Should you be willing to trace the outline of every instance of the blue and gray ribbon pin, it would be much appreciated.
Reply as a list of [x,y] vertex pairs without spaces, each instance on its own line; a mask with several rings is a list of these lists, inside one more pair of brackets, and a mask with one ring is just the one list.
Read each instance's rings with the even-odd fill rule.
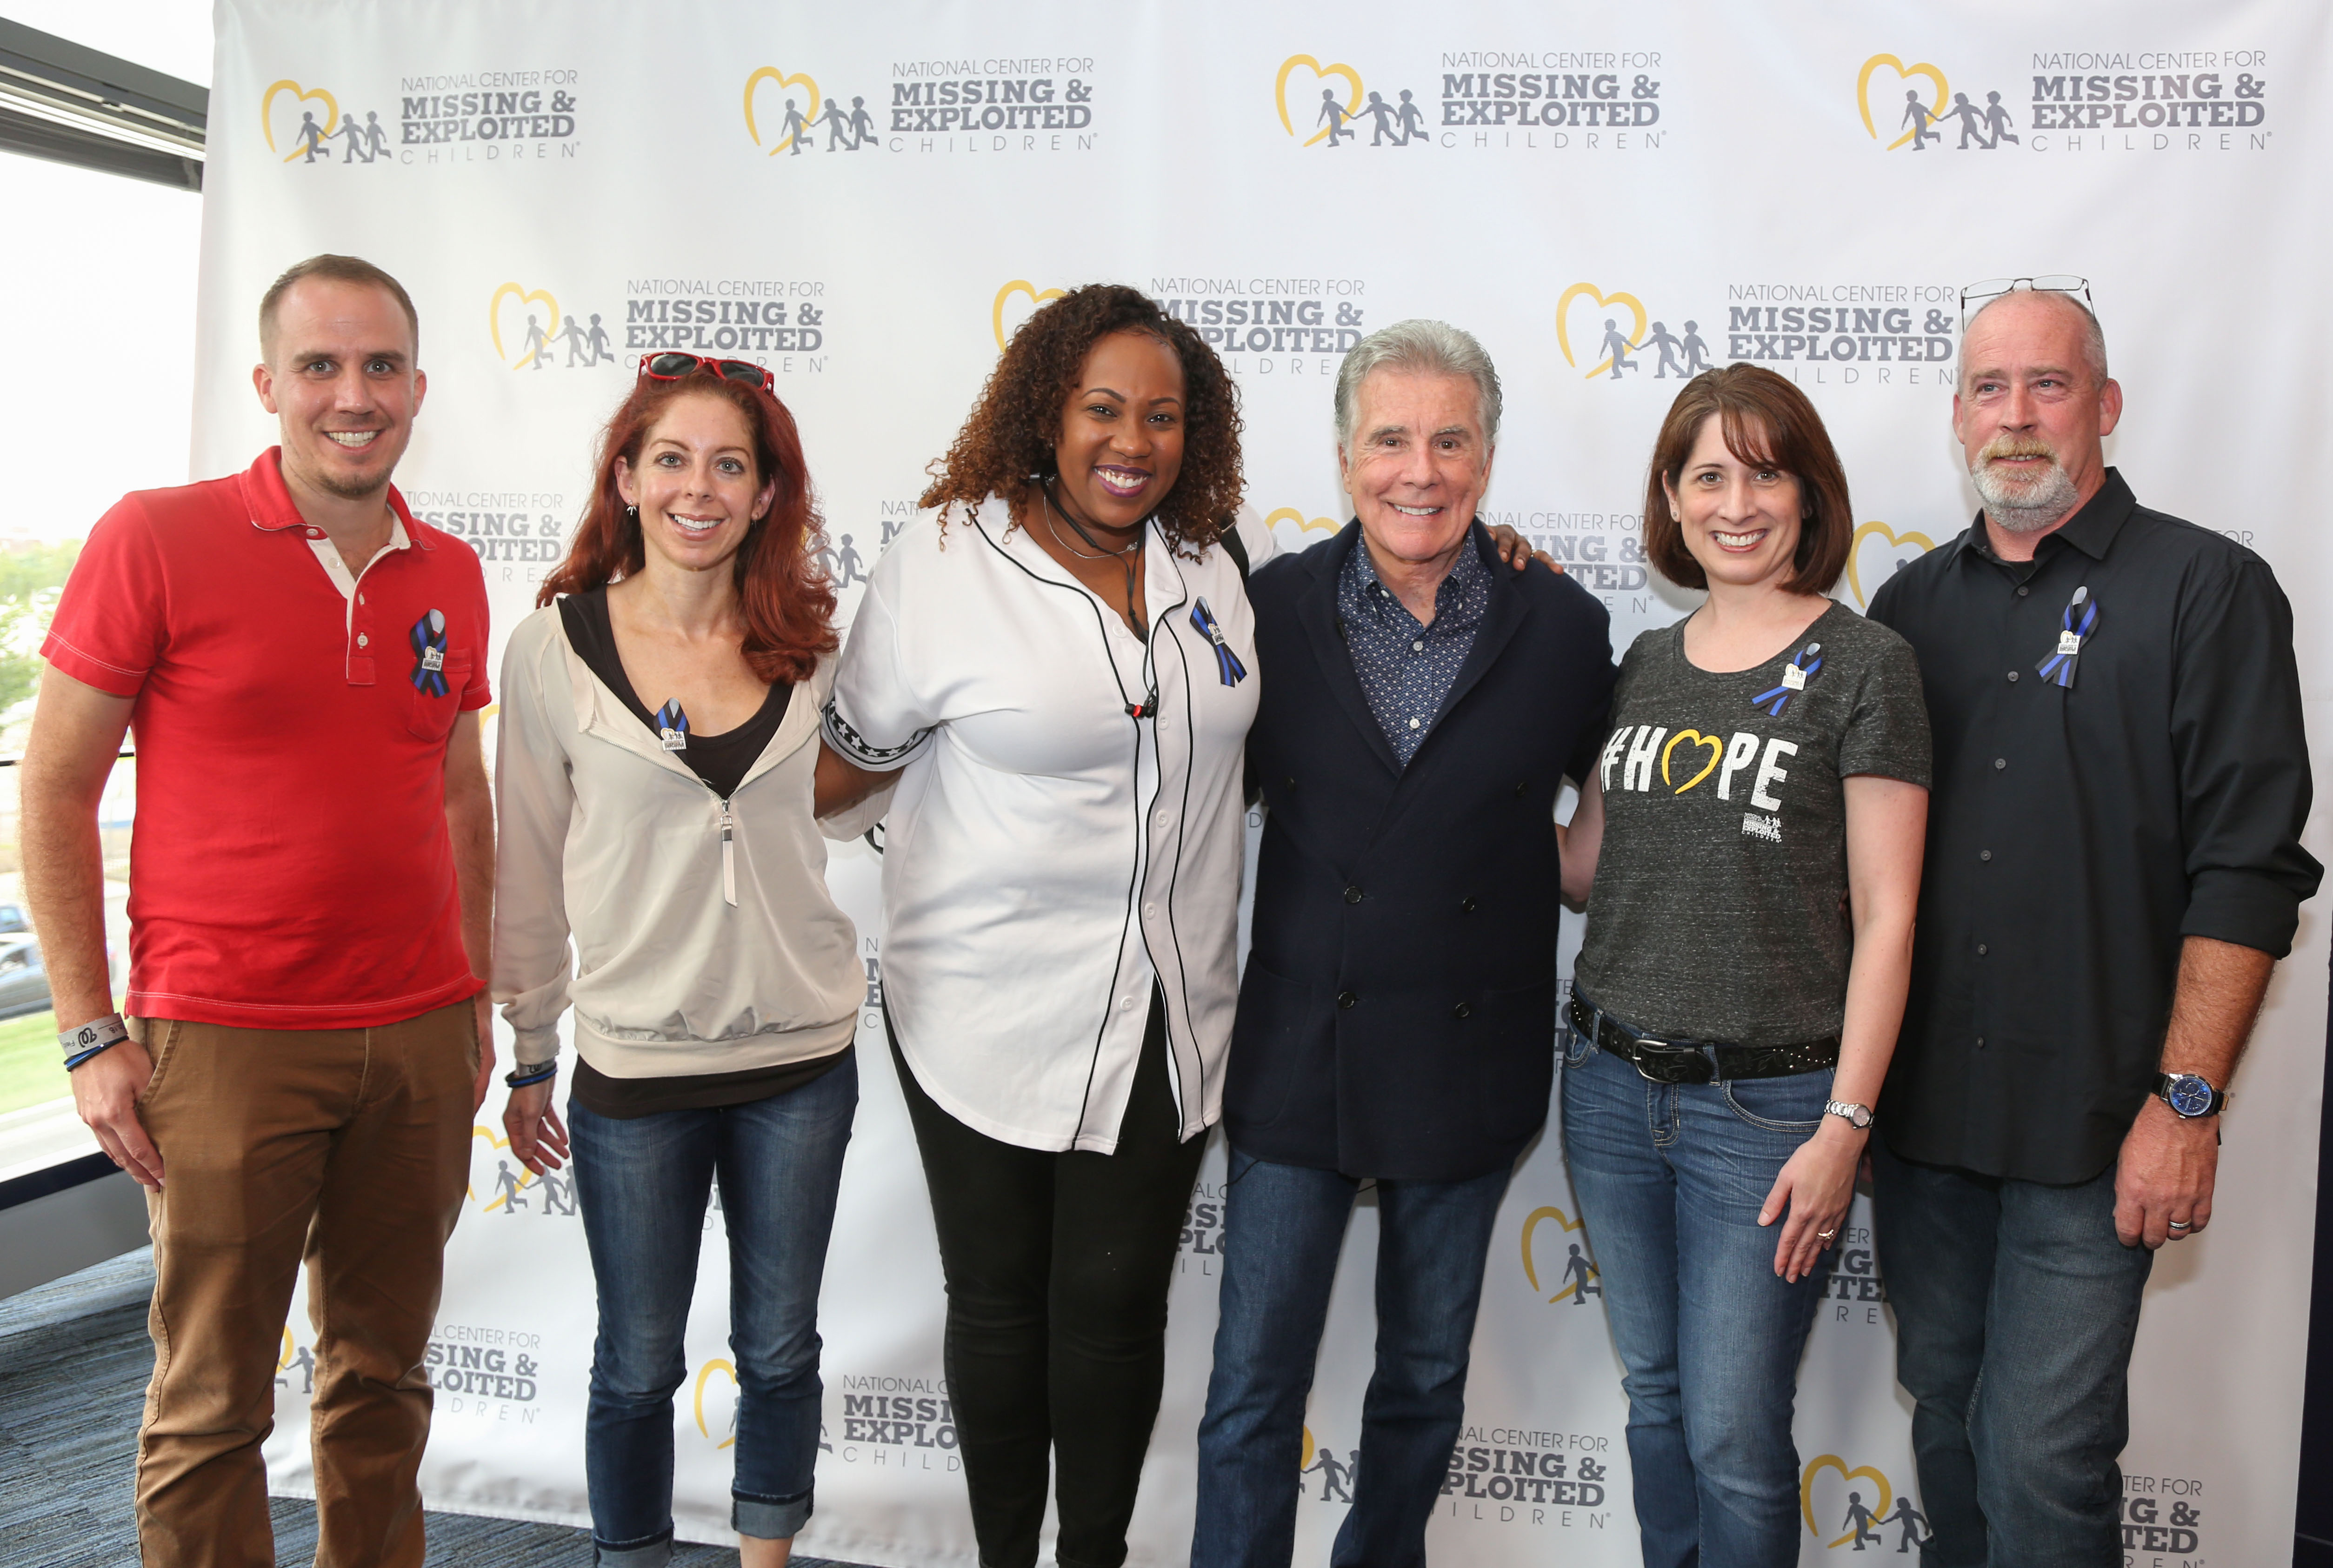
[[1190,617],[1191,625],[1211,642],[1216,655],[1222,684],[1227,687],[1234,685],[1248,674],[1243,663],[1228,646],[1225,635],[1216,621],[1205,598],[1197,600]]
[[442,672],[445,660],[446,624],[443,612],[433,608],[415,622],[408,631],[408,640],[416,657],[410,675],[411,684],[423,694],[437,698],[448,694],[449,688]]
[[1783,666],[1780,684],[1752,698],[1752,707],[1763,709],[1771,716],[1780,717],[1791,694],[1803,689],[1819,672],[1824,664],[1819,642],[1810,642]]
[[686,751],[689,728],[687,718],[677,699],[667,702],[656,713],[656,722],[663,749],[671,751]]
[[2088,584],[2077,588],[2061,616],[2061,630],[2052,653],[2036,665],[2037,673],[2045,680],[2067,689],[2073,685],[2079,656],[2087,639],[2092,635],[2098,620],[2098,602],[2090,598]]

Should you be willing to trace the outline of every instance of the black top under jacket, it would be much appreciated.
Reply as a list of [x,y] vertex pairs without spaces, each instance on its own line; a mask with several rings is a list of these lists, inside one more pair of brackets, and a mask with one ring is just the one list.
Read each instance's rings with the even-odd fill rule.
[[1261,567],[1250,581],[1263,696],[1249,741],[1249,763],[1268,807],[1253,908],[1253,936],[1229,1056],[1224,1117],[1232,1144],[1248,1155],[1363,1178],[1467,1180],[1510,1163],[1546,1121],[1552,1083],[1560,877],[1551,810],[1562,776],[1586,777],[1602,734],[1614,675],[1606,609],[1574,580],[1534,562],[1521,575],[1497,563],[1489,535],[1476,523],[1471,544],[1494,569],[1488,608],[1431,732],[1406,769],[1398,762],[1366,699],[1339,632],[1338,574],[1361,536],[1356,521],[1332,540]]
[[[2184,936],[2205,936],[2283,956],[2322,869],[2299,842],[2312,797],[2290,607],[2267,562],[2226,536],[2142,507],[2112,468],[2101,490],[2024,562],[2003,561],[1989,548],[1982,515],[1965,534],[1906,566],[1875,594],[1869,614],[1904,636],[1918,655],[1934,736],[1935,771],[1909,1002],[1877,1118],[1896,1152],[1913,1160],[2035,1182],[2072,1183],[2094,1178],[2115,1159],[2157,1072]],[[2096,608],[2066,685],[2050,664],[2072,608],[2077,624]]]

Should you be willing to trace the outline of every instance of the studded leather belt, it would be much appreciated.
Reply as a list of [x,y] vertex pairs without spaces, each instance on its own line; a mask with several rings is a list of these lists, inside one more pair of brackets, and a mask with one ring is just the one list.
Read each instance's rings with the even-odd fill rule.
[[1631,1063],[1646,1080],[1666,1085],[1701,1085],[1714,1081],[1795,1076],[1834,1067],[1839,1054],[1839,1038],[1832,1036],[1781,1046],[1761,1047],[1686,1040],[1665,1040],[1644,1034],[1599,1009],[1575,990],[1569,1003],[1571,1025],[1598,1047]]

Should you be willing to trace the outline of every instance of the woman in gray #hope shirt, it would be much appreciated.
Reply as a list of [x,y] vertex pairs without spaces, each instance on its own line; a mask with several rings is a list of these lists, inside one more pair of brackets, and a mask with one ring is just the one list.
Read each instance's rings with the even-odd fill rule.
[[[1854,532],[1844,473],[1818,415],[1794,384],[1762,368],[1734,364],[1691,381],[1670,411],[1655,452],[1645,516],[1647,555],[1663,575],[1710,596],[1684,624],[1643,634],[1625,657],[1614,697],[1614,728],[1563,844],[1564,893],[1589,904],[1562,1084],[1564,1145],[1632,1403],[1628,1439],[1646,1563],[1782,1566],[1798,1561],[1798,1464],[1791,1431],[1796,1371],[1823,1283],[1815,1265],[1841,1226],[1905,1005],[1927,803],[1930,740],[1916,662],[1898,636],[1822,596],[1844,566]],[[1715,1052],[1646,1051],[1637,1037],[1722,1047]]]

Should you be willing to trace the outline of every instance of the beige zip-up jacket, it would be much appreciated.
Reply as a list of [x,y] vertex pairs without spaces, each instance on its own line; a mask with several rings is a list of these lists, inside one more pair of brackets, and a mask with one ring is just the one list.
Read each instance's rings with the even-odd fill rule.
[[792,694],[780,729],[727,802],[670,753],[572,650],[555,604],[535,611],[513,632],[503,664],[496,764],[499,834],[492,992],[516,1036],[515,1061],[538,1066],[558,1056],[557,1018],[571,1002],[578,1050],[599,1072],[619,1079],[735,1072],[814,1058],[850,1045],[867,984],[852,923],[832,900],[824,879],[828,851],[811,805],[821,711],[834,675],[831,655]]

